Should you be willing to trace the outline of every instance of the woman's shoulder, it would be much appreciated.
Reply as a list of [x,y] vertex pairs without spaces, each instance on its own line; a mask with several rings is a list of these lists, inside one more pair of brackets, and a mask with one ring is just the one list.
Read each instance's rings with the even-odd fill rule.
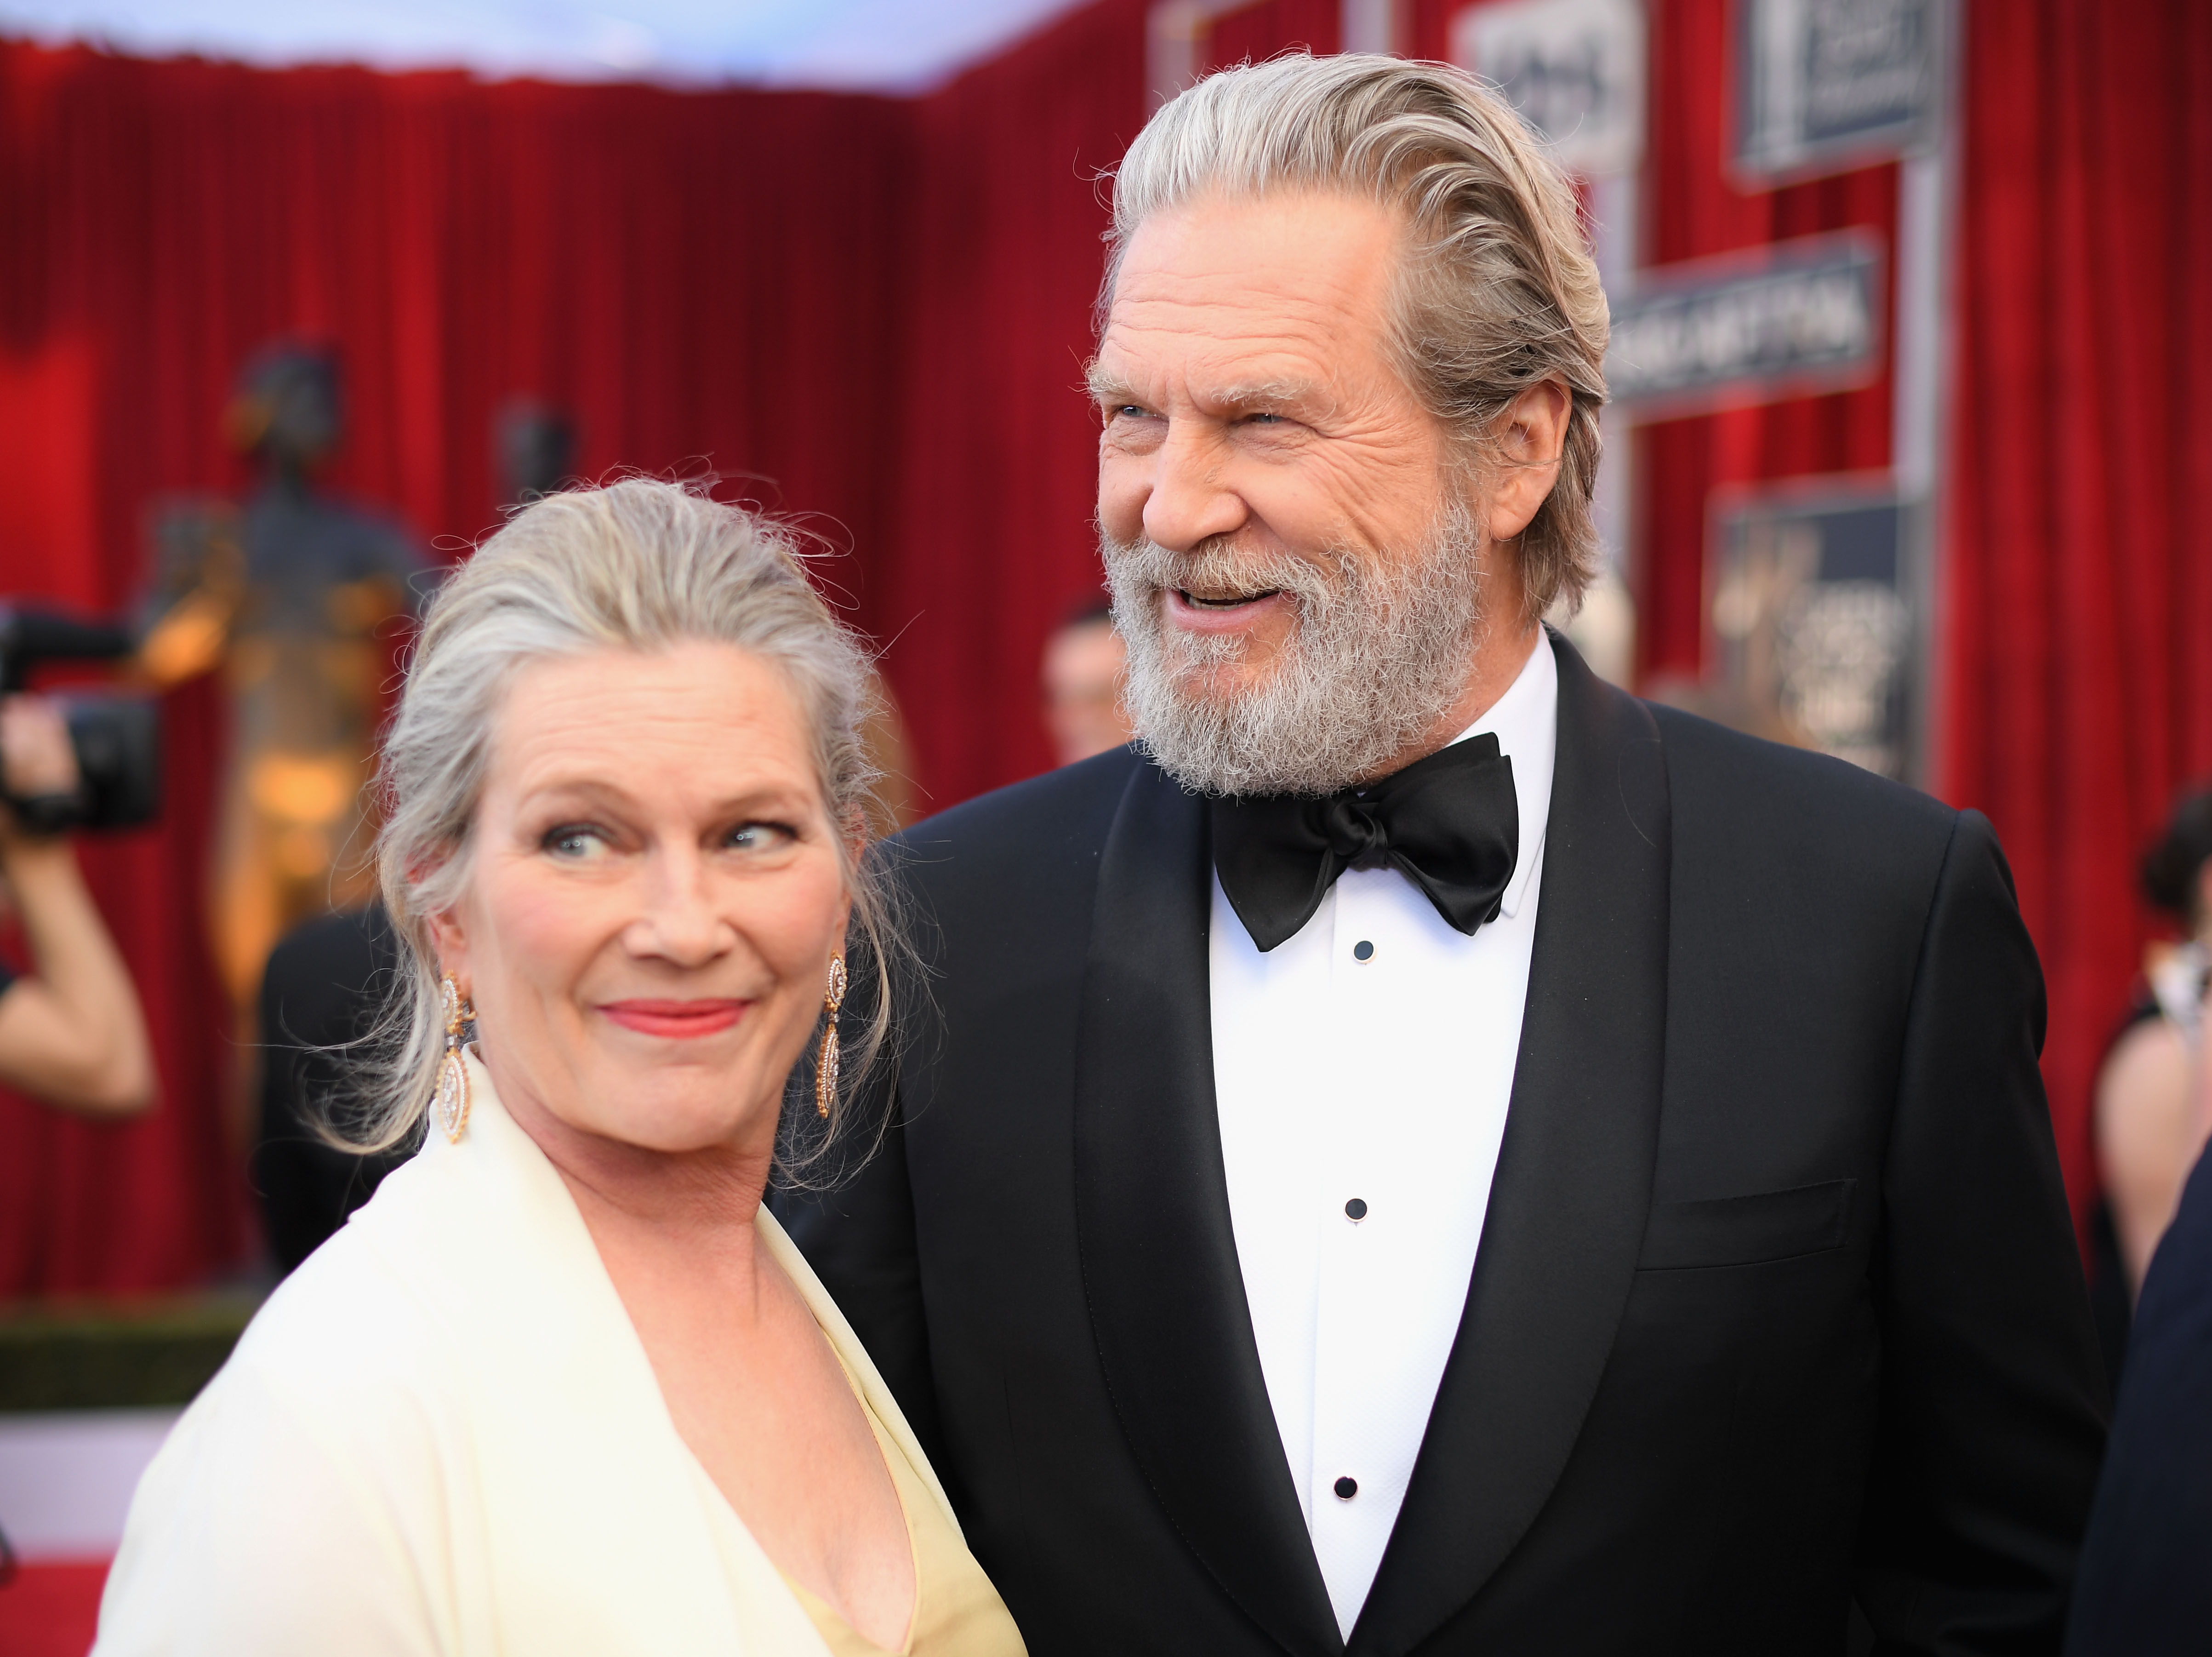
[[434,1239],[434,1173],[419,1158],[393,1171],[369,1202],[277,1286],[248,1325],[224,1372],[252,1373],[265,1383],[340,1400],[410,1382],[434,1386],[447,1367],[441,1350],[451,1337],[453,1309],[441,1304],[451,1294],[436,1272],[425,1269]]
[[383,1220],[345,1226],[272,1292],[222,1368],[185,1411],[140,1483],[102,1608],[101,1653],[207,1650],[218,1630],[228,1651],[411,1652],[433,1648],[429,1630],[446,1615],[435,1538],[449,1532],[466,1404],[453,1387],[445,1322],[412,1281],[405,1252],[391,1247],[390,1216],[406,1209],[407,1167]]

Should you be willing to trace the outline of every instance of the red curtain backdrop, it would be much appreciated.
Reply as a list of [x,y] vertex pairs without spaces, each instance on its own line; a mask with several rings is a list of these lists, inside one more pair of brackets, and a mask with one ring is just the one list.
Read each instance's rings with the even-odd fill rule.
[[[1891,465],[1892,383],[1887,368],[1863,389],[1735,409],[1639,427],[1634,436],[1635,588],[1639,672],[1645,679],[1701,673],[1705,635],[1704,576],[1710,503],[1715,489],[1811,474],[1882,469]],[[1771,191],[1744,191],[1726,176],[1733,58],[1730,0],[1656,0],[1652,6],[1643,253],[1647,266],[1660,266],[1848,227],[1869,227],[1894,256],[1898,172],[1894,163]]]
[[1211,21],[1201,62],[1206,70],[1263,60],[1286,51],[1302,50],[1322,55],[1340,51],[1342,18],[1341,0],[1255,0],[1250,3],[1218,15]]
[[2135,895],[2133,868],[2183,785],[2212,780],[2212,422],[2205,401],[2212,369],[2212,10],[2194,0],[2021,0],[1969,6],[1947,620],[1947,798],[1987,811],[2002,835],[2051,987],[2052,1019],[2044,1066],[2077,1209],[2094,1191],[2089,1110],[2094,1071],[2124,1008],[2152,921]]
[[896,433],[897,509],[878,624],[890,642],[885,669],[908,717],[926,808],[937,808],[1048,767],[1052,755],[1039,716],[1038,668],[1044,638],[1077,606],[1102,592],[1092,517],[1097,429],[1083,387],[1107,216],[1100,170],[1116,161],[1146,115],[1145,0],[1103,0],[916,105],[904,173],[908,225],[890,294],[908,320],[902,397],[885,417]]
[[[217,423],[236,363],[280,333],[335,341],[349,369],[352,435],[332,486],[397,510],[448,552],[494,521],[489,421],[507,396],[543,396],[579,417],[584,472],[713,466],[855,551],[828,572],[878,638],[910,728],[923,803],[938,807],[1043,767],[1035,672],[1044,635],[1098,583],[1091,521],[1095,436],[1080,387],[1106,216],[1097,173],[1115,160],[1147,113],[1145,0],[1098,0],[926,99],[659,92],[313,70],[280,74],[0,46],[0,588],[113,606],[136,582],[145,508],[165,493],[243,486]],[[2070,1178],[2085,1191],[2087,1081],[2142,936],[2130,867],[2180,778],[2212,771],[2212,564],[2203,525],[2212,429],[2190,393],[2208,381],[2205,199],[2212,157],[2212,24],[2184,0],[2111,9],[2074,0],[1969,6],[1955,460],[1945,626],[1947,795],[1990,811],[2012,854],[2054,994],[2048,1069]],[[0,1295],[189,1284],[239,1259],[246,1239],[243,1185],[215,1128],[229,1041],[202,937],[208,810],[222,710],[204,686],[173,699],[171,814],[161,830],[93,847],[86,859],[149,1002],[168,1102],[145,1123],[94,1129],[0,1099]],[[1706,505],[1715,485],[1889,463],[1887,377],[1860,391],[1665,423],[1639,438],[1638,584],[1646,673],[1698,667]],[[1747,194],[1723,177],[1728,0],[1654,0],[1645,256],[1660,264],[1854,224],[1895,240],[1895,168]],[[1337,39],[1334,3],[1263,0],[1217,19],[1202,60],[1219,64]],[[1412,50],[1442,56],[1456,0],[1411,0]]]
[[[891,300],[902,253],[897,176],[883,158],[901,153],[909,111],[889,101],[805,95],[694,95],[331,70],[270,74],[189,62],[149,64],[0,45],[0,590],[115,609],[133,594],[149,504],[177,490],[239,490],[248,479],[220,442],[220,417],[236,366],[255,346],[284,333],[335,342],[345,362],[350,435],[330,479],[333,489],[393,509],[447,553],[495,521],[490,423],[502,399],[530,393],[572,410],[581,423],[581,469],[715,467],[758,478],[738,486],[878,554],[887,543],[902,313]],[[243,1180],[218,1122],[238,1056],[203,940],[210,795],[224,719],[210,685],[171,698],[168,815],[161,829],[87,847],[85,862],[145,998],[155,1039],[165,1104],[143,1123],[95,1127],[0,1099],[0,1294],[151,1289],[196,1282],[239,1259],[246,1234]]]

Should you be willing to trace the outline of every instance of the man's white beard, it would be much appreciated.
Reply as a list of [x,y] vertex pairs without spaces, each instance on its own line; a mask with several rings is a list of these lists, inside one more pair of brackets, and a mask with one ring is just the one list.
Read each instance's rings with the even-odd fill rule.
[[[1210,795],[1325,795],[1370,779],[1431,730],[1462,694],[1487,621],[1480,594],[1484,540],[1470,512],[1456,503],[1445,509],[1413,557],[1390,568],[1375,555],[1332,549],[1326,567],[1304,558],[1237,551],[1220,539],[1179,555],[1144,539],[1125,543],[1101,536],[1115,621],[1127,648],[1127,702],[1142,746],[1186,787]],[[1274,663],[1258,682],[1228,690],[1215,680],[1243,660],[1247,642],[1238,636],[1200,634],[1169,625],[1162,612],[1166,594],[1190,587],[1215,591],[1281,591],[1297,604],[1296,622]]]

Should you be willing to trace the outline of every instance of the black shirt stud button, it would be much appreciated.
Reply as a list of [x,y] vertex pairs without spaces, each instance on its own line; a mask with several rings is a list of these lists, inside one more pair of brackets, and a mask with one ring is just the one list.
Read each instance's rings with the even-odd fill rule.
[[1344,1211],[1347,1217],[1355,1221],[1363,1221],[1368,1212],[1368,1206],[1363,1198],[1354,1197],[1346,1203]]
[[1349,1501],[1356,1495],[1358,1488],[1356,1480],[1349,1477],[1340,1477],[1335,1480],[1333,1487],[1334,1493],[1340,1499]]
[[1361,940],[1354,945],[1352,952],[1355,959],[1363,963],[1371,959],[1375,953],[1375,947],[1371,941]]

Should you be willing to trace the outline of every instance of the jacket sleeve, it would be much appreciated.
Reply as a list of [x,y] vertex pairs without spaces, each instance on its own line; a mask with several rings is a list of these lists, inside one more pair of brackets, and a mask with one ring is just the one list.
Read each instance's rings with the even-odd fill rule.
[[858,1101],[854,1142],[873,1142],[865,1161],[823,1190],[781,1190],[770,1203],[775,1215],[859,1336],[932,1463],[942,1471],[950,1465],[943,1454],[919,1270],[914,1203],[908,1172],[902,1109],[895,1076],[874,1089],[874,1097]]
[[2046,1015],[2043,981],[2002,856],[1986,819],[1970,812],[1960,818],[1931,900],[1909,1006],[1898,1096],[1886,1156],[1882,1220],[1873,1276],[1883,1346],[1881,1414],[1857,1550],[1855,1592],[1886,1653],[2057,1653],[2106,1431],[2106,1388],[2038,1064]]

